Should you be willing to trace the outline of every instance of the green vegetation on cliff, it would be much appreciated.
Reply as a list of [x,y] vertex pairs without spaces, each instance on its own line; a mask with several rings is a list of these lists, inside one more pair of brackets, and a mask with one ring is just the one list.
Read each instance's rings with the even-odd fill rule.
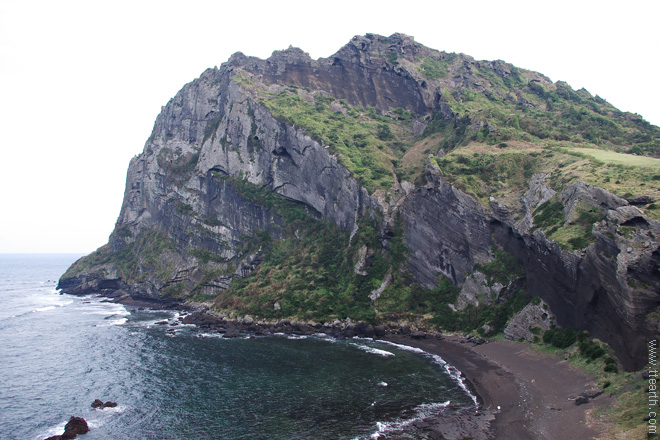
[[[583,88],[575,92],[566,82],[552,83],[541,75],[501,62],[490,63],[470,60],[462,55],[436,60],[427,57],[419,61],[416,68],[440,90],[442,101],[471,128],[464,141],[470,140],[487,142],[491,144],[513,140],[536,142],[544,140],[569,142],[579,144],[589,144],[618,151],[654,156],[658,154],[658,140],[660,129],[650,124],[638,115],[622,112],[598,96],[593,96]],[[444,78],[453,77],[463,77],[463,84],[458,88]]]
[[[403,264],[409,250],[402,241],[403,231],[399,220],[389,240],[389,248],[383,249],[381,233],[377,228],[375,219],[364,218],[361,222],[357,233],[351,240],[349,234],[321,221],[305,217],[289,217],[287,239],[273,240],[267,235],[258,234],[250,241],[252,249],[264,248],[261,262],[254,272],[242,279],[235,280],[229,288],[214,299],[214,309],[225,313],[236,312],[270,319],[289,318],[322,321],[349,318],[373,323],[384,322],[414,321],[422,318],[425,324],[452,331],[475,331],[488,324],[494,333],[502,332],[509,318],[524,307],[532,298],[523,290],[517,290],[505,299],[492,306],[483,304],[478,307],[470,306],[461,312],[453,312],[449,305],[455,302],[460,289],[443,277],[435,289],[424,289],[414,282]],[[506,285],[524,275],[521,268],[510,255],[495,247],[493,261],[480,267],[492,282],[500,282]],[[231,183],[244,195],[265,190],[244,181]],[[269,200],[279,200],[273,205],[293,203],[274,193],[267,192]],[[380,295],[373,295],[380,288]]]
[[[124,245],[113,251],[108,244],[103,246],[88,256],[81,259],[71,266],[63,276],[64,278],[77,276],[88,270],[101,267],[106,267],[105,271],[116,270],[116,277],[138,283],[146,281],[150,276],[160,280],[168,280],[172,278],[172,272],[173,268],[167,257],[168,253],[173,254],[177,251],[175,243],[164,233],[155,229],[143,230]],[[120,228],[114,232],[118,237],[125,238],[131,236],[125,228]]]
[[353,107],[343,100],[337,100],[324,93],[311,93],[303,89],[291,86],[275,94],[261,91],[260,100],[276,118],[292,126],[303,128],[308,135],[323,145],[327,146],[332,154],[337,154],[342,165],[346,167],[367,190],[372,193],[378,189],[389,190],[392,186],[397,162],[404,154],[412,139],[408,113],[399,111],[389,116],[380,115],[372,108]]

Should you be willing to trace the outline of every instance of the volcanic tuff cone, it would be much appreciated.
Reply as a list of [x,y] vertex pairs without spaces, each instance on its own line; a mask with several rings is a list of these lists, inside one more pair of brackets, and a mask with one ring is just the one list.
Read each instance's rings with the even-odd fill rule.
[[111,296],[156,301],[193,301],[209,303],[218,313],[312,320],[356,319],[386,322],[404,319],[452,330],[502,331],[508,319],[534,297],[541,297],[559,325],[587,331],[612,345],[627,368],[640,367],[646,360],[645,338],[657,334],[660,275],[660,211],[656,202],[660,190],[659,129],[634,114],[620,112],[604,99],[502,61],[477,61],[468,56],[432,50],[399,33],[388,37],[369,34],[355,37],[331,57],[314,60],[298,48],[276,51],[266,61],[236,53],[219,68],[209,69],[183,88],[162,110],[142,153],[130,161],[122,210],[108,244],[74,264],[60,280],[60,288],[69,293],[101,292]]

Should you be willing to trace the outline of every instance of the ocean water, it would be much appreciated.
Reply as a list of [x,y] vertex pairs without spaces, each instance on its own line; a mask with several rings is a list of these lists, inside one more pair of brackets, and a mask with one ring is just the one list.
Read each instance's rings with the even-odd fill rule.
[[[56,290],[57,279],[79,255],[0,255],[0,440],[35,440],[62,433],[66,422],[72,415],[84,417],[92,429],[80,439],[368,439],[409,424],[417,418],[473,409],[475,402],[453,370],[438,357],[408,347],[361,339],[340,341],[325,337],[288,337],[284,335],[254,338],[224,339],[218,334],[203,333],[193,326],[158,325],[161,320],[177,321],[178,312],[141,310],[103,302],[103,298],[61,295]],[[100,410],[90,408],[95,399],[116,401],[119,407]]]

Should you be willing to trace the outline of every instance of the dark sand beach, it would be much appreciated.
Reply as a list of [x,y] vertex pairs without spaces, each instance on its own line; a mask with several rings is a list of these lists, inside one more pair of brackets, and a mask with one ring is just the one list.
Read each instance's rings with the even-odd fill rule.
[[463,373],[480,399],[480,411],[451,421],[445,419],[425,420],[422,426],[427,433],[425,438],[461,439],[465,438],[482,439],[537,440],[541,439],[554,440],[579,439],[584,440],[604,438],[602,433],[588,423],[587,412],[597,406],[605,404],[610,400],[606,393],[582,405],[575,405],[574,399],[583,392],[594,389],[598,386],[589,375],[575,368],[559,357],[536,352],[527,344],[504,341],[493,341],[480,345],[471,344],[460,336],[417,340],[401,336],[392,336],[387,338],[393,342],[417,347],[440,356]]

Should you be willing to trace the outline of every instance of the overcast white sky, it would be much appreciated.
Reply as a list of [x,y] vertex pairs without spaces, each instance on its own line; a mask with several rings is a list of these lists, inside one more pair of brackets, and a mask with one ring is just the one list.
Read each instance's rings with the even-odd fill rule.
[[654,124],[660,124],[660,37],[658,21],[660,4],[657,0],[641,1],[426,1],[231,1],[71,0],[0,0],[0,157],[0,252],[89,252],[106,243],[120,210],[129,159],[141,152],[161,108],[186,83],[198,77],[204,69],[224,63],[234,51],[264,58],[291,45],[300,47],[314,58],[330,56],[355,35],[405,33],[427,46],[450,52],[460,52],[485,60],[502,59],[517,66],[545,73],[552,81],[565,80],[575,89],[583,87],[623,110],[638,113]]

